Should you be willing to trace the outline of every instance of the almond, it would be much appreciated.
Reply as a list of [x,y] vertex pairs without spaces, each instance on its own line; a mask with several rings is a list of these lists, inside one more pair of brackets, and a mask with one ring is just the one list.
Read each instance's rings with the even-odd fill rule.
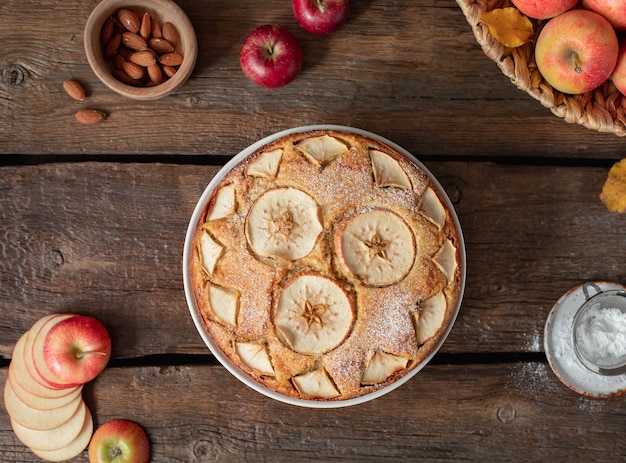
[[163,81],[163,76],[162,71],[160,65],[155,62],[147,67],[148,75],[149,77],[151,82],[157,85],[161,84]]
[[103,53],[106,58],[111,58],[115,56],[118,52],[120,46],[122,35],[119,33],[115,33],[106,44],[105,48]]
[[122,69],[127,75],[133,79],[139,80],[144,77],[144,69],[140,66],[132,62],[127,61],[122,64]]
[[143,82],[142,80],[134,79],[129,76],[124,71],[123,69],[117,69],[113,71],[113,76],[118,80],[123,83],[127,85],[139,87],[142,86]]
[[144,40],[148,40],[151,34],[151,20],[150,15],[146,12],[145,12],[142,18],[139,33]]
[[139,50],[147,48],[147,44],[145,40],[140,36],[134,33],[130,32],[122,32],[122,43],[127,47],[134,50]]
[[148,42],[149,47],[153,50],[158,54],[162,54],[174,52],[175,50],[174,46],[170,42],[165,39],[161,38],[151,38]]
[[169,78],[173,77],[176,74],[177,70],[175,67],[166,65],[162,65],[162,69],[164,74]]
[[113,65],[114,69],[121,69],[123,68],[123,64],[126,60],[122,55],[118,53],[113,58]]
[[151,49],[146,49],[132,53],[129,57],[129,61],[135,64],[143,67],[147,67],[156,63],[156,55]]
[[105,120],[107,116],[105,112],[95,109],[84,109],[77,112],[75,116],[78,122],[89,125],[96,124]]
[[135,33],[139,32],[140,26],[140,19],[136,13],[128,9],[119,9],[117,15],[119,21],[125,29],[131,32]]
[[162,38],[162,32],[160,24],[155,18],[151,18],[151,34],[153,38]]
[[113,20],[110,16],[105,22],[101,30],[100,39],[101,39],[101,43],[105,44],[109,42],[109,41],[113,35],[115,29],[115,25]]
[[176,45],[178,41],[178,35],[176,30],[174,26],[169,22],[165,22],[162,27],[162,34],[163,38],[167,40],[174,45]]
[[172,53],[167,53],[160,56],[158,61],[162,64],[170,66],[177,66],[183,63],[183,59],[182,55],[181,55],[176,52],[170,52]]
[[86,97],[85,90],[81,84],[74,80],[67,80],[62,84],[65,90],[68,95],[75,100],[80,101],[84,101]]

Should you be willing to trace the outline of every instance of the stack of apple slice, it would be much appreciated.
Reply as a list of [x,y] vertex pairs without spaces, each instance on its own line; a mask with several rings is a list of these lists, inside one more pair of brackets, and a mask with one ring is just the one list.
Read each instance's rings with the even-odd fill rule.
[[40,458],[50,461],[62,461],[70,459],[81,453],[88,446],[93,430],[93,422],[91,414],[82,397],[83,384],[93,379],[104,369],[110,358],[111,342],[108,331],[97,319],[75,314],[55,314],[44,317],[35,323],[18,341],[15,345],[4,390],[4,401],[15,435]]

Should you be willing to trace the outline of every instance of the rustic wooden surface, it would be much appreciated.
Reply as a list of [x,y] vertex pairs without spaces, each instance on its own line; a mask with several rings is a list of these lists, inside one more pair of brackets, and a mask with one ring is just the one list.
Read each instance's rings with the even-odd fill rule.
[[[434,461],[573,461],[614,462],[626,460],[626,396],[598,400],[580,396],[558,382],[543,353],[543,329],[548,312],[563,293],[587,279],[626,283],[626,217],[608,213],[597,197],[611,164],[625,156],[626,140],[564,122],[506,80],[480,50],[460,9],[453,0],[354,0],[350,22],[330,37],[313,37],[297,27],[288,2],[179,0],[196,28],[200,45],[198,64],[190,81],[178,92],[158,102],[136,102],[115,95],[94,79],[82,51],[82,27],[97,0],[3,0],[0,5],[0,380],[4,384],[15,341],[41,316],[67,310],[101,318],[112,334],[114,350],[111,366],[84,391],[98,424],[117,417],[135,419],[146,427],[153,445],[153,462]],[[431,364],[401,388],[373,402],[345,409],[316,411],[276,403],[242,385],[212,358],[194,327],[185,302],[182,281],[182,247],[187,224],[198,197],[220,166],[247,145],[278,130],[314,123],[335,123],[371,130],[398,143],[418,156],[446,187],[461,220],[467,247],[468,273],[466,292],[459,317],[446,343]],[[305,54],[305,66],[299,78],[283,89],[264,90],[246,81],[238,65],[238,48],[247,31],[266,22],[282,23],[296,33]],[[38,462],[16,438],[3,408],[0,414],[0,462]],[[102,108],[110,118],[96,127],[77,125],[73,112],[84,107]],[[63,93],[62,82],[71,77],[83,82],[89,93],[87,103],[73,102]],[[72,461],[87,462],[86,452]]]

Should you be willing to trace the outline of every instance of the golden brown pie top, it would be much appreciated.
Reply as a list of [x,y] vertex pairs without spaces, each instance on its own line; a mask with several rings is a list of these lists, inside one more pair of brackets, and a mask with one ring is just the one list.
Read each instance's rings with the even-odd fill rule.
[[206,330],[219,349],[242,371],[267,388],[290,397],[314,400],[341,400],[360,396],[390,384],[413,369],[435,348],[453,318],[461,284],[459,237],[450,213],[427,175],[416,165],[385,144],[365,136],[345,131],[319,130],[285,136],[258,149],[230,170],[213,190],[196,229],[191,262],[192,289]]

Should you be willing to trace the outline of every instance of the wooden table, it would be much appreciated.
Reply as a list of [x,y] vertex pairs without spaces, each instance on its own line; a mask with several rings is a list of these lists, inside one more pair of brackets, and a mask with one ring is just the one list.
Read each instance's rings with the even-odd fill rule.
[[[325,461],[539,461],[614,462],[626,460],[626,403],[624,396],[596,400],[575,393],[559,381],[548,364],[543,349],[544,321],[560,295],[586,280],[626,282],[626,217],[609,213],[597,198],[610,166],[626,154],[626,140],[564,122],[514,86],[482,52],[455,0],[354,0],[350,22],[332,36],[316,37],[298,28],[288,2],[179,0],[196,28],[200,47],[195,73],[181,90],[159,101],[137,102],[115,95],[94,78],[83,52],[82,28],[96,0],[3,0],[0,4],[0,294],[0,382],[5,381],[14,343],[36,320],[47,314],[67,311],[91,315],[103,321],[112,335],[114,353],[108,369],[85,388],[85,398],[98,424],[119,417],[140,421],[150,435],[154,462]],[[440,352],[424,370],[402,387],[376,401],[344,409],[318,411],[277,403],[243,386],[213,358],[194,327],[183,293],[181,256],[186,227],[196,202],[210,179],[228,159],[254,141],[281,129],[316,123],[345,124],[378,133],[411,151],[439,178],[453,200],[466,237],[468,266],[466,293],[457,322]],[[244,78],[238,63],[239,44],[250,29],[270,21],[290,28],[302,44],[306,64],[297,80],[282,89],[268,90],[256,87]],[[0,414],[0,460],[6,463],[39,461],[15,437],[4,409]],[[110,118],[96,126],[81,126],[73,114],[83,107],[101,108]],[[85,104],[68,99],[61,84],[70,77],[84,83],[89,95]],[[87,461],[86,452],[73,461]]]

